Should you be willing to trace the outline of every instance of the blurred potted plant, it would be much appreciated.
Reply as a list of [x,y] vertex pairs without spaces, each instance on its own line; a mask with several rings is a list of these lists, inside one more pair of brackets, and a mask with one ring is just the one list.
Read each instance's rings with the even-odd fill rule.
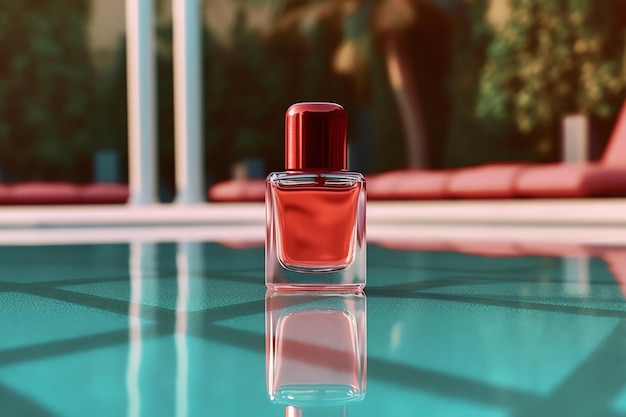
[[483,120],[501,120],[510,116],[519,131],[532,141],[539,157],[544,160],[555,159],[559,149],[558,140],[561,117],[571,113],[582,113],[601,120],[608,120],[614,115],[622,102],[626,91],[626,67],[624,60],[626,45],[624,30],[626,23],[626,3],[619,0],[596,1],[592,0],[491,0],[486,13],[493,29],[493,38],[487,50],[486,62],[482,71],[476,113]]

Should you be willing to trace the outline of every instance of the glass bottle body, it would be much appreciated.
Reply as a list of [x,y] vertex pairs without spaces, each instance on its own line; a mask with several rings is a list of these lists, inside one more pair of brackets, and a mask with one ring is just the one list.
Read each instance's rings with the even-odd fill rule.
[[366,202],[364,177],[360,174],[346,171],[312,172],[303,171],[287,171],[270,174],[267,179],[266,192],[266,285],[270,288],[324,289],[353,287],[364,288],[366,281],[365,206]]

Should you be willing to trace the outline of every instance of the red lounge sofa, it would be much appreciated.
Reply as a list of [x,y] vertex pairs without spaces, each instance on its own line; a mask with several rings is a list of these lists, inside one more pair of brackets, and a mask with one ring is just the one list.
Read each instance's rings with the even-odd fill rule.
[[233,179],[219,182],[210,187],[208,191],[208,200],[215,202],[263,202],[265,197],[265,180],[261,179]]
[[8,186],[4,184],[0,184],[0,205],[7,204],[9,201],[9,188]]
[[80,203],[85,204],[123,204],[128,201],[130,193],[128,185],[119,183],[92,183],[81,186]]
[[[368,200],[416,200],[456,198],[461,199],[480,199],[495,198],[499,199],[522,198],[573,198],[626,196],[626,101],[619,114],[613,131],[601,160],[597,162],[536,164],[528,163],[494,163],[458,169],[433,171],[412,169],[397,170],[366,176]],[[215,184],[208,192],[209,200],[219,202],[264,201],[264,180],[230,180]]]
[[[578,198],[608,196],[626,196],[626,101],[621,110],[602,158],[599,162],[577,163],[530,164],[520,163],[495,163],[453,170],[427,172],[429,176],[438,175],[442,188],[438,192],[446,198],[570,198]],[[368,182],[368,200],[396,199],[422,199],[425,191],[420,182],[414,180],[403,171],[397,171],[371,177]],[[426,194],[431,195],[435,192],[428,187]],[[420,171],[415,170],[414,175],[419,176]]]
[[605,196],[626,196],[626,102],[625,102],[618,117],[613,131],[600,162],[580,163],[565,163],[531,166],[524,169],[518,177],[514,188],[517,195],[525,197],[582,197]]
[[[422,170],[396,170],[366,178],[369,197],[370,188],[373,187],[375,196],[379,199],[392,199],[396,200],[409,199],[438,199],[445,198],[443,191],[447,177],[447,173]],[[233,179],[219,182],[210,187],[208,191],[208,200],[212,202],[263,202],[265,198],[265,180],[259,179]]]
[[56,204],[78,204],[80,200],[80,187],[76,184],[65,182],[20,182],[7,185],[8,189],[8,200],[7,204],[24,205],[43,204],[41,205]]
[[402,200],[425,199],[442,199],[447,197],[445,192],[450,176],[450,172],[444,171],[434,171],[405,169],[403,170],[396,170],[367,176],[366,180],[367,194],[369,200]]
[[36,181],[32,182],[21,182],[6,184],[0,184],[0,204],[5,205],[56,205],[89,204],[123,204],[127,202],[129,195],[129,190],[127,184],[111,183],[101,183],[79,184],[68,182],[55,182]]

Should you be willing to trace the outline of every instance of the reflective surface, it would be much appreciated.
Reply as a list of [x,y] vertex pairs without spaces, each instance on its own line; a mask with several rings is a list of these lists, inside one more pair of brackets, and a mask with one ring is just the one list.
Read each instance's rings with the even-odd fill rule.
[[[132,243],[128,244],[0,247],[0,416],[285,416],[285,405],[271,402],[266,381],[266,289],[263,283],[264,247],[233,248],[217,243]],[[500,244],[495,247],[470,245],[470,254],[436,251],[436,245],[398,246],[391,242],[372,242],[368,247],[367,326],[367,391],[362,401],[346,405],[347,416],[626,416],[626,305],[620,285],[625,283],[626,248],[543,248],[545,256],[525,256],[520,249],[513,253]],[[353,337],[336,337],[335,350],[350,357]],[[330,339],[302,333],[299,341],[328,348]],[[345,380],[360,381],[354,365],[337,366]],[[345,330],[353,329],[343,315],[333,313]],[[298,329],[312,317],[302,316],[288,329]],[[317,365],[301,361],[302,369],[318,369]]]

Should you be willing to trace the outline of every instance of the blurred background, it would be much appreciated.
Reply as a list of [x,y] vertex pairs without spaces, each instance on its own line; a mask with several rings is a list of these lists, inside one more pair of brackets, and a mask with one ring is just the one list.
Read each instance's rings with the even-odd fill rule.
[[[283,169],[284,112],[290,104],[300,101],[334,101],[343,104],[349,114],[350,169],[372,174],[398,168],[449,168],[495,161],[557,161],[560,157],[561,120],[566,114],[587,114],[591,124],[590,156],[596,160],[601,154],[617,113],[626,96],[626,0],[205,0],[203,7],[203,101],[206,185],[237,176],[264,177],[268,172]],[[128,181],[126,68],[124,0],[0,0],[0,182],[39,180],[84,182],[99,181]],[[154,1],[156,17],[157,106],[159,190],[161,201],[170,201],[174,194],[174,147],[171,0]]]

